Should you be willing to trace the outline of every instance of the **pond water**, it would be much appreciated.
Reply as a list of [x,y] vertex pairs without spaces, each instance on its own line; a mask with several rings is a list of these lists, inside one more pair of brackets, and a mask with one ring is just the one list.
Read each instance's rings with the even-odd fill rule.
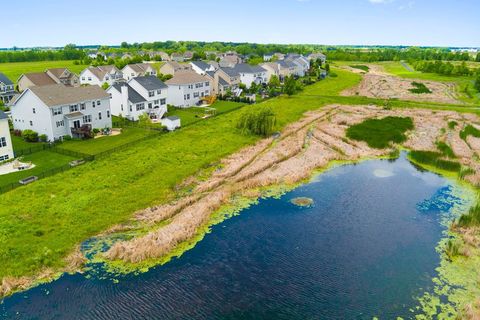
[[[411,319],[417,298],[434,287],[431,280],[440,261],[439,253],[435,249],[445,229],[440,222],[460,199],[452,195],[452,188],[446,179],[432,173],[420,171],[410,164],[403,154],[396,161],[376,160],[336,167],[277,199],[265,199],[218,225],[194,248],[181,257],[143,274],[122,276],[116,281],[85,275],[64,275],[58,280],[9,297],[0,306],[0,318],[17,319],[371,319],[376,316],[386,320],[401,316]],[[296,205],[291,201],[299,197],[310,198],[314,203],[305,207]]]

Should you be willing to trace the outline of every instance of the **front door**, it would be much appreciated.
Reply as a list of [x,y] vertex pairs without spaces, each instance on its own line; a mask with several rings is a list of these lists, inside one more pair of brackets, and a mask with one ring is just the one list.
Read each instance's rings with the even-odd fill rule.
[[74,124],[74,128],[77,129],[81,127],[80,120],[76,120],[72,123]]

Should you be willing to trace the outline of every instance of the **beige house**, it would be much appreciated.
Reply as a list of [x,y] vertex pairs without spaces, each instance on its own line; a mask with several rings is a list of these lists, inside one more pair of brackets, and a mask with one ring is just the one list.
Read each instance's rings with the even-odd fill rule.
[[159,70],[161,74],[167,75],[167,74],[171,75],[175,75],[176,72],[189,71],[193,70],[190,64],[181,64],[177,62],[173,61],[167,61]]
[[139,63],[135,64],[129,64],[125,66],[122,70],[122,72],[124,79],[128,81],[129,80],[136,77],[144,76],[148,76],[152,75],[155,76],[157,75],[157,71],[155,69],[151,64],[147,63]]
[[75,74],[71,72],[66,68],[55,68],[53,69],[47,69],[45,72],[29,73],[21,75],[17,82],[18,84],[19,91],[22,92],[28,88],[35,86],[43,86],[55,84],[62,84],[68,86],[76,87],[80,86],[79,77]]
[[215,72],[214,77],[213,90],[215,94],[219,94],[223,95],[230,91],[235,95],[238,90],[239,86],[241,82],[240,79],[240,75],[235,69],[231,68],[221,68]]

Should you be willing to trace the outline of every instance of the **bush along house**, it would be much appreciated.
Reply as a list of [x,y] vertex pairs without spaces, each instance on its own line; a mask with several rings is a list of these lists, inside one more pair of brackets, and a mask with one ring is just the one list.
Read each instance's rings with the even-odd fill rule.
[[98,86],[74,87],[69,87],[59,84],[46,86],[29,88],[17,97],[11,104],[11,116],[13,124],[15,130],[32,130],[36,132],[40,135],[46,135],[48,141],[53,141],[61,139],[67,136],[75,138],[84,138],[90,136],[92,129],[100,129],[111,128],[112,125],[109,96],[105,91]]

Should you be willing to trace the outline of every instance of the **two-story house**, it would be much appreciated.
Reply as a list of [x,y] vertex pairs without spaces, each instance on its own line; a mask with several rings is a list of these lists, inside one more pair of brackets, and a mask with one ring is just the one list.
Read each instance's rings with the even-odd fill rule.
[[244,84],[249,89],[253,83],[258,84],[267,83],[269,79],[267,77],[267,70],[266,70],[260,66],[256,65],[251,65],[242,63],[234,66],[234,71],[240,75],[240,82]]
[[46,74],[53,79],[56,83],[60,83],[66,86],[80,86],[79,78],[76,74],[71,72],[69,69],[65,68],[52,68],[46,70]]
[[164,75],[175,75],[176,72],[189,71],[192,69],[191,65],[189,64],[181,64],[177,62],[173,61],[166,61],[160,68],[160,73]]
[[110,96],[110,102],[112,114],[117,116],[121,116],[134,121],[138,121],[140,116],[146,114],[152,119],[161,119],[167,111],[167,106],[168,86],[154,76],[134,77],[127,82],[114,84],[106,91]]
[[28,88],[35,86],[42,86],[56,84],[61,84],[67,86],[79,86],[80,84],[78,76],[70,71],[66,68],[55,68],[51,69],[47,69],[45,72],[27,73],[21,75],[17,82],[18,84],[19,91],[22,92]]
[[98,86],[68,87],[61,84],[56,84],[45,86],[34,86],[27,89],[19,96],[15,100],[11,105],[11,116],[14,128],[21,131],[29,129],[35,131],[40,135],[45,134],[49,141],[61,139],[65,136],[78,137],[83,137],[86,130],[108,128],[112,126],[109,96],[103,89]]
[[12,144],[8,120],[8,116],[4,112],[0,110],[0,163],[7,160],[14,158],[13,146]]
[[9,103],[12,99],[16,93],[14,88],[14,84],[7,76],[2,73],[0,73],[0,100],[5,104]]
[[117,67],[113,65],[107,65],[105,66],[89,67],[83,70],[80,75],[80,83],[83,85],[96,85],[101,86],[105,83],[111,85],[118,81],[123,81],[123,75],[121,71]]
[[234,95],[238,95],[242,92],[239,90],[240,80],[240,74],[233,68],[219,68],[214,75],[214,92],[217,94],[224,95],[228,92],[232,92]]
[[168,103],[177,107],[185,108],[197,105],[203,98],[212,94],[211,87],[211,80],[205,76],[200,75],[192,71],[188,72],[177,72],[172,79],[167,80],[166,83],[168,86],[168,97],[167,99]]
[[147,63],[138,63],[136,64],[129,64],[125,66],[122,70],[123,75],[124,79],[128,81],[129,80],[136,77],[144,76],[148,76],[152,75],[154,76],[158,75],[156,70],[151,64]]

